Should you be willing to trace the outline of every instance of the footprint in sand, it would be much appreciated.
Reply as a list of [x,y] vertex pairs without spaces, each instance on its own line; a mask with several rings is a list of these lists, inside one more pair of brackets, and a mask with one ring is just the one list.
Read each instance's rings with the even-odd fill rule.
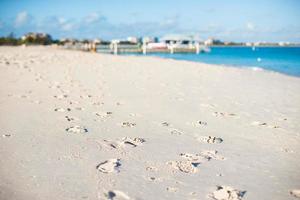
[[199,121],[196,123],[202,126],[206,126],[207,124],[208,123],[203,121]]
[[103,140],[103,144],[111,148],[118,149],[124,146],[136,147],[142,145],[146,140],[142,138],[137,138],[139,137],[133,138],[129,137],[125,137],[120,140],[115,141]]
[[92,102],[91,104],[94,106],[100,106],[105,104],[102,102]]
[[146,166],[146,171],[157,172],[158,170],[158,168],[153,166],[148,166],[147,168]]
[[251,123],[252,125],[263,126],[267,126],[267,123],[263,122],[255,121]]
[[271,128],[281,128],[279,126],[275,125],[269,125],[265,122],[253,121],[255,122],[250,123],[255,126],[259,126]]
[[178,188],[174,187],[168,187],[165,189],[169,192],[177,192],[178,190]]
[[271,128],[275,128],[276,129],[281,127],[277,125],[272,125],[268,127]]
[[108,192],[104,194],[105,198],[107,198],[109,200],[129,200],[131,199],[128,195],[121,191],[117,190],[112,190],[114,191],[108,191]]
[[198,141],[202,142],[211,143],[209,144],[221,143],[224,141],[222,140],[224,139],[213,136],[198,136],[197,139]]
[[77,126],[73,126],[66,129],[67,132],[72,133],[86,133],[89,131],[84,127],[80,126],[76,125]]
[[101,163],[96,166],[96,169],[103,173],[111,173],[116,172],[116,173],[120,172],[120,168],[121,164],[120,159],[110,159],[108,160],[107,160]]
[[164,122],[163,121],[162,126],[168,126],[171,125],[167,122]]
[[186,122],[186,124],[194,127],[200,127],[207,126],[208,123],[204,121],[199,121],[195,122]]
[[146,180],[153,182],[161,182],[164,180],[161,178],[159,178],[151,176],[151,177],[146,178]]
[[121,125],[123,126],[121,127],[132,127],[136,126],[136,123],[127,122],[123,122]]
[[167,164],[180,171],[186,173],[195,173],[198,171],[197,168],[201,163],[209,161],[213,159],[216,160],[225,160],[225,158],[223,156],[217,155],[217,151],[203,151],[197,154],[183,153],[181,153],[180,156],[186,160],[175,161],[171,161],[167,162]]
[[287,148],[282,148],[280,149],[282,152],[289,153],[293,153],[295,152],[291,149]]
[[199,162],[203,160],[204,158],[199,154],[182,153],[180,155],[181,157],[190,161],[199,161]]
[[128,145],[132,147],[136,147],[142,145],[145,141],[145,139],[136,137],[137,138],[126,137],[122,138],[122,139],[120,143],[124,145],[125,145],[129,146]]
[[49,85],[50,84],[48,87],[52,89],[59,89],[60,87],[60,83],[56,81],[52,83],[50,81]]
[[81,107],[75,107],[74,109],[79,111],[83,111],[85,109]]
[[208,161],[212,160],[210,159],[217,160],[226,160],[226,158],[218,154],[218,151],[214,150],[207,150],[200,152],[200,154],[199,155],[204,158]]
[[171,130],[171,134],[174,135],[182,135],[184,133],[176,129],[172,129],[174,130]]
[[216,112],[214,112],[213,115],[217,117],[233,117],[237,115],[233,113]]
[[68,97],[68,95],[54,95],[53,97],[60,100]]
[[102,118],[106,118],[110,116],[111,114],[112,116],[112,112],[108,112],[110,111],[106,112],[95,112],[94,114],[99,117]]
[[180,154],[181,157],[186,159],[190,161],[196,161],[200,162],[214,160],[224,160],[226,159],[222,156],[217,154],[219,153],[215,150],[209,150],[207,151],[203,151],[197,154],[183,153]]
[[132,117],[141,117],[141,114],[135,113],[130,113],[129,116]]
[[297,198],[300,198],[300,189],[293,189],[295,190],[291,190],[290,193],[291,195]]
[[116,105],[119,106],[126,104],[123,102],[116,102]]
[[167,162],[167,165],[171,166],[173,168],[185,173],[196,173],[198,171],[197,166],[201,163],[189,161],[184,160],[186,161],[171,161]]
[[247,192],[245,191],[241,191],[228,186],[217,186],[217,190],[210,194],[209,197],[216,200],[241,200],[245,194]]
[[26,98],[30,98],[26,95],[17,95],[18,98],[22,98],[25,99]]
[[105,139],[99,143],[101,144],[99,145],[103,145],[110,148],[116,149],[120,148],[119,144],[117,142],[113,141],[105,140]]
[[283,121],[287,121],[287,118],[281,118],[278,120]]
[[3,134],[2,136],[3,138],[7,138],[11,137],[11,134]]
[[76,104],[79,104],[79,102],[74,100],[70,101],[69,102],[70,105]]
[[66,116],[65,117],[67,121],[78,121],[79,119],[74,117]]
[[190,192],[189,195],[194,196],[198,194],[195,192]]
[[57,112],[66,112],[66,111],[70,112],[72,110],[69,108],[66,109],[62,108],[55,108],[54,111]]
[[80,95],[80,98],[83,99],[87,99],[92,97],[92,95]]

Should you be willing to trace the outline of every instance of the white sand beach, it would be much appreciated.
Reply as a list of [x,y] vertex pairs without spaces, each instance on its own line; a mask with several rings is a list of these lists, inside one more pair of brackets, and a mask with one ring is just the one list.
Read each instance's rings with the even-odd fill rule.
[[149,57],[118,56],[67,50],[51,47],[35,47],[0,47],[0,124],[1,128],[0,147],[0,200],[71,200],[128,199],[133,200],[194,199],[292,200],[300,197],[300,78],[283,75],[278,73],[226,67],[197,63]]

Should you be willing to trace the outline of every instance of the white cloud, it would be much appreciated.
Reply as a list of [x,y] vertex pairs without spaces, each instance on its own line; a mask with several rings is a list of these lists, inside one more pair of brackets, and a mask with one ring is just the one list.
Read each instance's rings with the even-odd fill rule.
[[85,21],[88,23],[92,23],[98,21],[100,19],[100,15],[97,13],[90,13],[87,17],[86,15]]
[[75,26],[71,23],[68,23],[61,25],[61,29],[64,31],[71,31],[74,27]]
[[182,27],[181,25],[183,21],[180,15],[166,16],[159,22],[154,20],[152,21],[142,21],[138,17],[131,22],[113,23],[99,12],[93,12],[88,15],[81,18],[69,18],[62,16],[49,16],[45,18],[35,18],[25,11],[19,13],[12,21],[5,22],[0,19],[0,35],[5,35],[13,32],[19,36],[25,33],[38,31],[42,32],[46,32],[50,34],[55,38],[63,37],[92,38],[99,37],[104,39],[123,38],[129,35],[141,36],[145,35],[154,36],[161,36],[174,33],[181,34],[200,34],[201,38],[215,37],[227,41],[233,40],[238,41],[253,41],[260,40],[273,41],[277,40],[288,41],[299,41],[300,25],[286,26],[277,28],[265,26],[261,27],[251,21],[246,21],[240,26],[227,27],[221,24],[213,22],[197,27]]
[[94,13],[91,13],[84,18],[84,22],[88,24],[96,23],[101,21],[105,21],[106,19],[104,16],[96,12],[92,12]]
[[180,16],[179,15],[176,15],[172,16],[165,18],[161,21],[160,26],[167,27],[177,26],[179,23]]
[[58,17],[60,18],[57,18],[58,23],[62,25],[63,24],[66,22],[66,19],[62,17]]
[[253,31],[255,29],[255,25],[253,23],[249,22],[246,24],[246,26],[249,31]]
[[27,12],[25,11],[18,13],[15,20],[15,27],[20,27],[26,24],[29,20],[29,16]]
[[75,21],[70,19],[67,19],[63,17],[53,17],[49,19],[48,19],[53,26],[55,26],[52,28],[56,28],[55,27],[59,29],[60,30],[65,31],[69,31],[74,30],[74,29],[76,25]]

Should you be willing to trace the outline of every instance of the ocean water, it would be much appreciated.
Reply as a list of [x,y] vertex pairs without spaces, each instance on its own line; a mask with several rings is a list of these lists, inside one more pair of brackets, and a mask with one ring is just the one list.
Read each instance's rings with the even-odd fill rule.
[[[251,47],[211,47],[211,52],[207,53],[196,54],[188,53],[177,53],[173,54],[165,53],[150,53],[143,56],[156,56],[166,58],[170,58],[179,60],[183,60],[213,64],[217,64],[227,66],[242,67],[246,67],[256,69],[260,69],[269,70],[282,73],[289,75],[296,76],[300,77],[300,47],[255,47],[255,50]],[[137,55],[143,55],[142,53]]]

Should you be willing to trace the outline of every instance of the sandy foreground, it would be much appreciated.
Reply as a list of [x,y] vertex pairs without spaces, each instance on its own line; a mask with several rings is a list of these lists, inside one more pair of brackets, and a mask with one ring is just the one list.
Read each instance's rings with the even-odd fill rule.
[[138,200],[179,199],[209,199],[282,200],[299,198],[300,180],[300,79],[271,72],[232,68],[189,62],[147,57],[117,56],[64,50],[51,47],[0,47],[0,125],[1,129],[0,146],[0,200],[89,199],[134,199]]

